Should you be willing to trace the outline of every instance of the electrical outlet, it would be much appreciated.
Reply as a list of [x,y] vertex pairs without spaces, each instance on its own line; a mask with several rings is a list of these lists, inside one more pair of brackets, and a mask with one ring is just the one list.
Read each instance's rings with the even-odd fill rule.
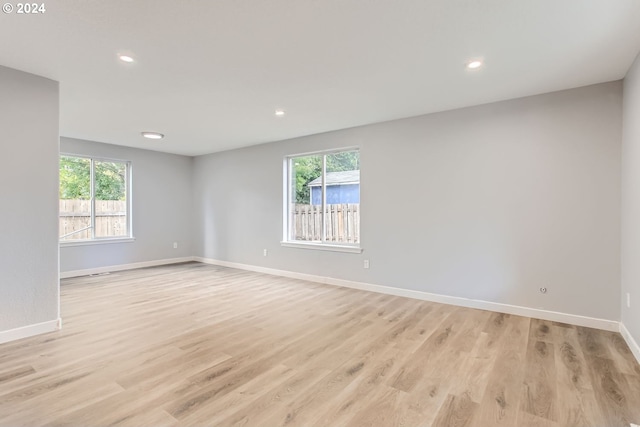
[[263,256],[267,257],[266,256],[268,255],[268,253],[267,249],[263,249]]
[[631,306],[631,298],[630,293],[626,293],[626,303],[628,308],[632,307]]
[[174,242],[173,244],[173,248],[176,249],[178,248],[178,242]]
[[367,269],[369,268],[370,264],[368,259],[365,259],[364,262],[364,268]]

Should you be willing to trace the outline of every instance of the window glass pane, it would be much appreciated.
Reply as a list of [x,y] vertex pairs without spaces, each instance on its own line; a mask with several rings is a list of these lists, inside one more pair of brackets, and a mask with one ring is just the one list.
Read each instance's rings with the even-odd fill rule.
[[322,155],[312,155],[290,158],[290,175],[291,179],[290,188],[289,213],[289,239],[295,241],[321,241],[322,235],[322,221],[321,208],[322,202],[320,190],[322,170]]
[[327,243],[359,243],[360,197],[360,160],[358,151],[350,151],[326,155],[326,183],[324,187],[326,194],[325,217],[325,237]]
[[359,150],[329,153],[321,153],[289,158],[287,167],[289,176],[287,236],[289,241],[302,241],[331,244],[360,245],[360,163]]
[[127,221],[127,190],[126,186],[127,180],[127,164],[122,162],[104,161],[94,161],[95,206],[95,238],[119,237],[128,236]]
[[90,159],[73,157],[62,156],[60,159],[60,178],[59,201],[60,208],[59,225],[59,231],[60,239],[64,241],[70,240],[87,239],[92,238],[91,227],[91,163]]

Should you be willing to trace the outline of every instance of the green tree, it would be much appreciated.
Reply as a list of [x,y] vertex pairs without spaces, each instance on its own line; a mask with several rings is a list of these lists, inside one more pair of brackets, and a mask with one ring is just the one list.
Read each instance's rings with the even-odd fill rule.
[[[311,156],[297,157],[293,159],[293,166],[295,174],[295,202],[299,204],[310,204],[310,191],[308,184],[322,175],[322,167],[323,155],[313,155]],[[359,152],[355,151],[350,151],[326,155],[326,172],[332,172],[347,171],[360,169],[360,163]]]
[[[59,195],[60,199],[79,199],[88,200],[91,196],[91,163],[90,159],[75,157],[62,156],[60,159],[60,184]],[[126,200],[126,163],[112,162],[94,161],[94,167],[95,195],[96,200]]]
[[122,163],[95,161],[95,194],[96,200],[126,200],[126,164]]
[[342,152],[334,154],[327,155],[327,163],[326,167],[328,172],[335,172],[356,170],[360,170],[360,161],[359,152],[355,151],[351,151],[347,152]]
[[64,156],[60,158],[60,184],[59,195],[60,199],[79,199],[88,200],[91,194],[90,185],[90,159]]
[[295,189],[296,203],[301,204],[310,204],[310,190],[307,184],[322,175],[322,156],[315,155],[315,156],[298,157],[293,159],[295,175]]

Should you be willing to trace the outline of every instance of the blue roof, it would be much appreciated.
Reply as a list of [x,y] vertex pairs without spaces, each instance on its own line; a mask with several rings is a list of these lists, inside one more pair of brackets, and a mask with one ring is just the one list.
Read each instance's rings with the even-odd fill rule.
[[[326,173],[327,181],[327,186],[334,185],[355,184],[359,184],[360,178],[360,170],[350,170],[352,171],[329,172]],[[322,185],[322,177],[319,177],[308,183],[308,187],[318,186]]]

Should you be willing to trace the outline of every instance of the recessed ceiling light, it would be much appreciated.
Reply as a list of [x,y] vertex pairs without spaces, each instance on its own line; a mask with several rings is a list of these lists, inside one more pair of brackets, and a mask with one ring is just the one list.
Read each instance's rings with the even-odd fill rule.
[[473,60],[467,63],[467,68],[470,69],[476,69],[482,66],[483,64],[484,63],[480,60]]
[[156,132],[152,132],[146,131],[145,132],[141,132],[142,136],[149,139],[160,139],[164,138],[164,135],[160,133]]
[[127,63],[131,63],[135,61],[134,60],[133,57],[126,55],[120,55],[118,56],[120,60]]
[[275,115],[278,116],[283,116],[285,115],[285,111],[281,109],[277,109],[276,111],[275,109]]

